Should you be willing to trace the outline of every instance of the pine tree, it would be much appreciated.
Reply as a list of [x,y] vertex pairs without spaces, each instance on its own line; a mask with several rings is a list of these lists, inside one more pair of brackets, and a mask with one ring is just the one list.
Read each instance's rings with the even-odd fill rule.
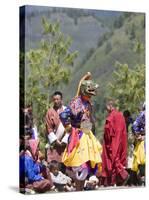
[[113,73],[113,82],[109,84],[110,96],[111,97],[113,97],[118,100],[118,106],[120,110],[125,111],[123,110],[128,110],[132,113],[136,113],[140,104],[141,101],[142,103],[145,99],[145,67],[143,64],[139,65],[135,65],[137,66],[133,69],[130,69],[128,65],[127,64],[123,64],[117,63],[116,68],[116,69]]
[[121,111],[128,110],[132,113],[136,114],[138,110],[138,106],[140,106],[140,103],[145,101],[145,65],[141,63],[141,59],[142,55],[144,58],[145,49],[143,44],[138,40],[134,42],[134,48],[133,50],[139,58],[139,62],[136,63],[133,68],[129,68],[128,64],[122,64],[118,62],[116,62],[116,68],[114,72],[113,73],[113,80],[109,85],[109,96],[114,98],[118,100],[118,106]]
[[40,43],[39,48],[34,49],[30,49],[26,54],[26,61],[27,65],[25,85],[25,102],[32,102],[33,106],[34,115],[35,115],[38,122],[39,127],[43,130],[44,124],[44,117],[47,110],[49,106],[50,90],[51,92],[56,89],[58,85],[63,84],[67,84],[69,80],[70,74],[70,66],[73,65],[74,60],[77,56],[77,51],[71,53],[69,49],[72,41],[70,37],[64,35],[60,30],[60,23],[53,23],[49,22],[44,18],[42,18],[43,33],[43,37]]

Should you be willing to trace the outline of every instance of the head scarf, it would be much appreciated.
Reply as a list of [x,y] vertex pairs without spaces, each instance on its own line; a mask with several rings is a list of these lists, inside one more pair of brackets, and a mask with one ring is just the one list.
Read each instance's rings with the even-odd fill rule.
[[36,154],[38,146],[39,146],[39,139],[29,139],[31,140],[26,140],[25,142],[26,150],[28,150],[26,153],[31,156],[32,156],[34,160],[37,160],[38,158]]
[[29,145],[31,149],[33,157],[34,156],[35,156],[37,149],[39,145],[39,139],[31,139],[27,142],[29,142]]

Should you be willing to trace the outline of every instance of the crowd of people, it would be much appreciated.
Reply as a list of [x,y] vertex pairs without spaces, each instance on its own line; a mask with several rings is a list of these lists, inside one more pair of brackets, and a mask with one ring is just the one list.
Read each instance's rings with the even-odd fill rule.
[[103,141],[102,145],[95,135],[95,120],[92,113],[93,107],[91,100],[92,96],[96,95],[96,91],[98,87],[91,79],[91,74],[87,73],[80,81],[76,95],[70,102],[69,106],[64,106],[63,101],[63,96],[61,92],[57,91],[52,95],[53,107],[50,107],[47,112],[45,118],[45,122],[46,132],[45,136],[47,143],[45,146],[45,156],[40,149],[40,140],[38,131],[32,115],[32,106],[28,104],[25,108],[21,108],[23,122],[20,126],[20,192],[32,194],[47,192],[70,191],[95,190],[101,187],[118,186],[145,186],[145,104],[143,104],[142,108],[136,119],[132,119],[130,112],[128,110],[123,113],[116,109],[115,100],[111,99],[106,102],[107,118],[106,116],[103,137]]

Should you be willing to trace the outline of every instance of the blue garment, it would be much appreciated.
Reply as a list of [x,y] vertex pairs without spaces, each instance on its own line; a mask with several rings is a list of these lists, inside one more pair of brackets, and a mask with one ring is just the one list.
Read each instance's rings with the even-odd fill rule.
[[72,113],[71,108],[70,107],[66,107],[63,112],[62,112],[59,114],[60,118],[61,121],[64,126],[71,123]]
[[141,133],[145,132],[145,111],[141,111],[139,115],[137,117],[132,126],[132,131],[134,134]]
[[81,119],[83,114],[84,113],[80,112],[75,115],[72,113],[72,109],[68,106],[68,108],[67,106],[63,112],[59,114],[61,122],[62,122],[65,127],[66,125],[70,124],[74,127],[78,127],[79,124],[80,126]]
[[33,160],[32,157],[31,157],[27,155],[24,155],[20,156],[20,180],[26,179],[24,178],[27,177],[29,183],[33,183],[35,181],[39,181],[44,179],[40,174],[40,165]]
[[82,99],[82,97],[80,96],[73,98],[70,103],[68,107],[61,113],[60,114],[60,119],[64,126],[68,124],[70,124],[74,127],[76,128],[80,128],[81,122],[85,122],[93,124],[93,123],[92,108],[90,102],[86,100]]

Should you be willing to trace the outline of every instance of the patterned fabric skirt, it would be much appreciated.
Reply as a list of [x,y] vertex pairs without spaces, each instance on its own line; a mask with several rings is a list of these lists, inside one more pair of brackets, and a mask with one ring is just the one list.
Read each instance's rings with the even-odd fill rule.
[[88,132],[87,130],[82,132],[81,137],[79,137],[78,141],[70,152],[68,150],[68,146],[65,150],[62,157],[62,162],[68,167],[77,167],[82,165],[87,162],[90,162],[91,167],[93,168],[97,165],[95,164],[99,164],[102,162],[101,157],[102,147],[100,143],[93,134],[90,130]]
[[144,165],[145,163],[145,146],[144,141],[138,141],[136,145],[133,153],[133,157],[132,170],[136,172],[138,172],[138,169],[139,165]]

